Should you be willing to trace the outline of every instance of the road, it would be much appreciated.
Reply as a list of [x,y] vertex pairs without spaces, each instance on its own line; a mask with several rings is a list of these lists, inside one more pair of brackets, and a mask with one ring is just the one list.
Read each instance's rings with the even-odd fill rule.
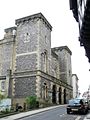
[[83,120],[85,116],[86,115],[72,114],[68,115],[66,112],[66,107],[64,106],[60,106],[60,107],[52,109],[52,110],[45,111],[34,115],[23,118],[19,119],[22,120]]

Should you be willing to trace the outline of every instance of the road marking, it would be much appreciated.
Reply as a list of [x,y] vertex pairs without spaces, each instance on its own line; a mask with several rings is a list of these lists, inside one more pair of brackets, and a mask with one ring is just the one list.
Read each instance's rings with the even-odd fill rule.
[[64,116],[66,114],[61,114],[60,117]]
[[80,120],[81,116],[79,116],[74,120]]

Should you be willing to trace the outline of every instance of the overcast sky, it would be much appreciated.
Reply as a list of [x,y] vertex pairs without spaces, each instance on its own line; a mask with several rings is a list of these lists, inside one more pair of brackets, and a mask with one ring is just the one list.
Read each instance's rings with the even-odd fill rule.
[[52,47],[56,47],[63,46],[67,45],[70,49],[72,52],[72,73],[77,75],[79,79],[79,89],[81,93],[82,93],[87,90],[90,83],[90,75],[89,68],[90,70],[90,65],[88,62],[88,60],[85,55],[84,48],[80,46],[78,39],[78,24],[74,19],[72,13],[69,9],[69,0],[0,0],[0,39],[2,39],[4,35],[4,29],[14,26],[15,26],[15,20],[20,18],[41,12],[43,14],[53,27],[51,37],[52,35],[51,40]]

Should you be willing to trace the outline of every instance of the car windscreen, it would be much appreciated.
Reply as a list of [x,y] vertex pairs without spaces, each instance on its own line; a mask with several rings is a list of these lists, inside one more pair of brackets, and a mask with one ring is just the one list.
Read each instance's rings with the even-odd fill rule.
[[78,104],[80,104],[80,99],[72,99],[74,100],[69,100],[69,105]]

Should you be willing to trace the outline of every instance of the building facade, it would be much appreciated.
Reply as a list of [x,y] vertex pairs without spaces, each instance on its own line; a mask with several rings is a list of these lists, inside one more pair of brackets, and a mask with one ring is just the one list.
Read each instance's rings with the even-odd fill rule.
[[[12,98],[12,104],[14,105],[18,103],[19,104],[23,105],[25,102],[25,98],[28,96],[37,96],[37,99],[45,101],[46,100],[47,100],[52,103],[63,104],[65,104],[69,98],[70,99],[72,97],[72,93],[71,74],[71,53],[68,47],[66,45],[65,52],[66,52],[65,59],[63,62],[67,61],[64,67],[64,62],[61,69],[61,62],[60,63],[61,57],[60,52],[59,52],[61,48],[58,48],[58,52],[56,47],[51,49],[51,35],[52,27],[45,17],[44,17],[42,13],[38,13],[33,15],[18,19],[15,21],[16,27],[13,27],[5,29],[5,33],[4,37],[0,42],[0,79],[2,82],[2,78],[5,82],[6,80],[5,93],[6,95]],[[65,69],[68,71],[64,71],[66,76],[65,79],[62,79],[61,74],[62,74],[61,70],[63,69]],[[64,55],[63,53],[62,58]]]
[[73,92],[73,98],[75,98],[79,96],[79,92],[78,81],[79,80],[76,74],[72,74],[72,80]]
[[70,2],[70,10],[72,10],[74,18],[75,18],[78,23],[79,27],[79,37],[78,37],[80,42],[80,46],[83,46],[85,50],[85,56],[87,56],[89,63],[90,61],[90,0],[69,0]]
[[83,93],[82,96],[84,98],[90,100],[90,86],[89,84],[88,90]]

